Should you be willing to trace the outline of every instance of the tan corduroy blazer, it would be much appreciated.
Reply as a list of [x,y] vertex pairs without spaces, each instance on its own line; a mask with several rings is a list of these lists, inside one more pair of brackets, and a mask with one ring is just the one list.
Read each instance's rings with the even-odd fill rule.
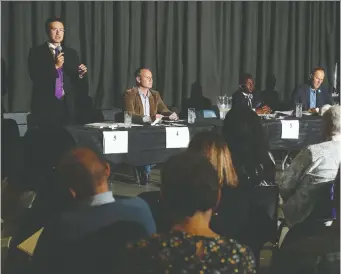
[[[124,92],[124,110],[129,112],[132,116],[132,121],[136,123],[142,123],[142,119],[144,115],[144,111],[142,102],[137,87],[132,87],[134,88],[129,89]],[[156,114],[169,115],[171,114],[170,110],[167,107],[162,100],[160,95],[158,91],[153,90],[149,90],[150,92],[149,100],[150,110],[150,116],[154,122]]]

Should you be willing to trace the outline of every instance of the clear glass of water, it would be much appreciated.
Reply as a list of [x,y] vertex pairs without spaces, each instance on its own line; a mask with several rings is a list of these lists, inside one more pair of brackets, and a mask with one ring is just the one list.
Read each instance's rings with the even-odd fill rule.
[[195,112],[195,108],[188,108],[188,123],[190,124],[194,124],[196,116]]
[[124,113],[124,127],[127,128],[131,128],[132,120],[132,115],[126,111]]
[[229,97],[225,95],[223,96],[218,96],[217,99],[217,106],[219,110],[220,114],[220,119],[223,120],[224,120],[227,112],[231,109],[232,105],[232,97]]
[[302,116],[302,103],[296,103],[296,106],[295,115],[297,118],[301,118]]

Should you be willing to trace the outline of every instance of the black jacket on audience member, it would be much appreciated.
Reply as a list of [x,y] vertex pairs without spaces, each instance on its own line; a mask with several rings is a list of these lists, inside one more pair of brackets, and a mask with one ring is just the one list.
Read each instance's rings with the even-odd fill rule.
[[[224,122],[223,134],[230,151],[233,164],[237,174],[239,184],[236,189],[233,189],[225,187],[222,192],[221,202],[218,208],[218,214],[222,217],[220,221],[221,229],[226,233],[218,232],[226,236],[230,232],[232,237],[249,246],[258,258],[260,249],[264,243],[273,237],[273,232],[276,231],[276,223],[271,218],[268,213],[268,208],[273,208],[275,202],[278,196],[278,191],[277,187],[273,187],[270,193],[262,189],[271,189],[268,186],[274,185],[276,172],[275,165],[268,151],[268,144],[258,115],[251,108],[243,106],[233,106],[226,116]],[[268,195],[267,200],[263,203],[263,198]],[[227,217],[229,213],[231,217]]]
[[149,208],[147,204],[141,199],[137,197],[133,198],[117,199],[113,202],[97,206],[91,206],[81,205],[63,213],[46,225],[43,232],[40,237],[33,258],[33,266],[32,273],[48,273],[52,274],[81,273],[115,273],[114,271],[122,260],[120,256],[127,243],[131,241],[136,241],[142,238],[148,237],[155,232],[155,223]]

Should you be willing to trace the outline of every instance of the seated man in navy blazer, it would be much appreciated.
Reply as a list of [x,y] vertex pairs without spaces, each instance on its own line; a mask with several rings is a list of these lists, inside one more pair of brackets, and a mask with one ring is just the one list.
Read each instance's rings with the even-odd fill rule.
[[297,87],[295,89],[293,92],[293,107],[295,110],[295,103],[302,103],[302,110],[307,110],[312,109],[319,108],[326,104],[332,104],[332,100],[327,88],[322,86],[321,85],[325,77],[325,70],[321,67],[317,67],[312,70],[312,72],[310,76],[310,80],[308,84],[304,84]]

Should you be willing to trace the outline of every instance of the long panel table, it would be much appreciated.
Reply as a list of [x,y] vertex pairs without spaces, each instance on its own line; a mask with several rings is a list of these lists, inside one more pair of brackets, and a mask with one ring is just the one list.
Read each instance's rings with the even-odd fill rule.
[[[31,165],[46,165],[46,157],[50,158],[48,162],[54,163],[66,149],[75,146],[87,146],[96,150],[101,153],[103,152],[103,133],[104,129],[97,129],[81,126],[66,126],[61,129],[52,128],[46,129],[30,129],[26,135],[26,143],[30,150],[31,154],[35,154],[35,160],[29,160]],[[161,126],[156,127],[148,126],[142,127],[133,127],[129,129],[121,128],[115,130],[121,131],[128,131],[128,153],[114,154],[106,154],[105,157],[114,164],[124,163],[134,165],[140,165],[162,163],[169,157],[175,154],[182,150],[174,148],[170,149],[166,148],[166,128]],[[321,117],[305,117],[299,120],[300,128],[299,135],[299,139],[281,139],[282,128],[280,120],[262,120],[262,124],[269,143],[270,150],[299,150],[308,145],[318,143],[322,141],[322,121]],[[222,129],[223,121],[216,119],[203,119],[195,121],[195,124],[188,125],[190,136],[191,139],[197,132],[215,129],[219,131]]]

